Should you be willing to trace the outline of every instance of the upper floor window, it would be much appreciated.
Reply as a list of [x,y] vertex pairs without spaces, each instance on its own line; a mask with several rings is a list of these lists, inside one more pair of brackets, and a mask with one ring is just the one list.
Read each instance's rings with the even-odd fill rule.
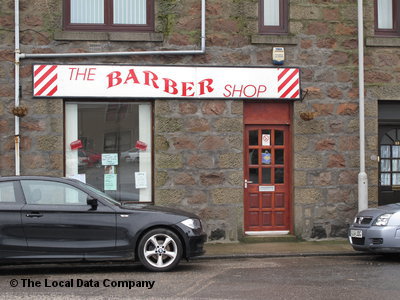
[[64,0],[64,29],[69,30],[111,31],[152,31],[154,28],[154,0]]
[[288,0],[259,0],[259,32],[263,34],[277,34],[288,33]]
[[378,35],[396,36],[400,35],[400,31],[398,19],[400,16],[399,10],[400,6],[397,0],[375,0],[375,33]]

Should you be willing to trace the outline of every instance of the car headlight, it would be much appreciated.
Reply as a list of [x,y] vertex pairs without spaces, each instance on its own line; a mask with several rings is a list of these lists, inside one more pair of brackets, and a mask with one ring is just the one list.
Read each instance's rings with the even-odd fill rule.
[[389,220],[392,215],[393,214],[388,213],[387,214],[383,214],[378,217],[375,221],[373,225],[378,226],[386,226],[388,224]]
[[201,224],[200,220],[198,219],[194,219],[188,218],[190,219],[187,219],[181,222],[184,225],[192,229],[200,229],[202,227]]

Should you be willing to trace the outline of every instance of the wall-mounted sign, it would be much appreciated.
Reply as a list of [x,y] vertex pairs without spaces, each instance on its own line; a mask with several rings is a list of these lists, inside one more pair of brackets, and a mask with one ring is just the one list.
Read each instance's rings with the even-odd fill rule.
[[183,98],[240,99],[254,99],[299,100],[301,96],[300,89],[300,73],[298,68],[225,67],[158,66],[72,65],[33,65],[33,97],[108,97],[113,98],[117,97],[146,98]]

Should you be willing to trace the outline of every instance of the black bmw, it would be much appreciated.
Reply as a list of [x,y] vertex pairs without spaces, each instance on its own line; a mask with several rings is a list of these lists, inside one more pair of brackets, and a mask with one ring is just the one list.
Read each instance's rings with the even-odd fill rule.
[[73,179],[37,176],[16,176],[14,177],[0,177],[0,262],[37,262],[82,261],[138,260],[148,269],[154,271],[167,271],[173,269],[183,257],[187,259],[204,254],[203,245],[206,239],[200,219],[196,215],[178,210],[138,204],[124,205],[95,188]]

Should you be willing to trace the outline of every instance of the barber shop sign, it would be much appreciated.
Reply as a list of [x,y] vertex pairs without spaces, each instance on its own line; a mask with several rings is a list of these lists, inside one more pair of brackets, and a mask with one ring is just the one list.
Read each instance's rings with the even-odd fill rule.
[[33,97],[52,97],[56,98],[71,97],[140,98],[230,99],[263,99],[286,100],[299,100],[301,96],[300,83],[300,73],[298,68],[222,67],[178,66],[143,66],[113,65],[33,65]]

